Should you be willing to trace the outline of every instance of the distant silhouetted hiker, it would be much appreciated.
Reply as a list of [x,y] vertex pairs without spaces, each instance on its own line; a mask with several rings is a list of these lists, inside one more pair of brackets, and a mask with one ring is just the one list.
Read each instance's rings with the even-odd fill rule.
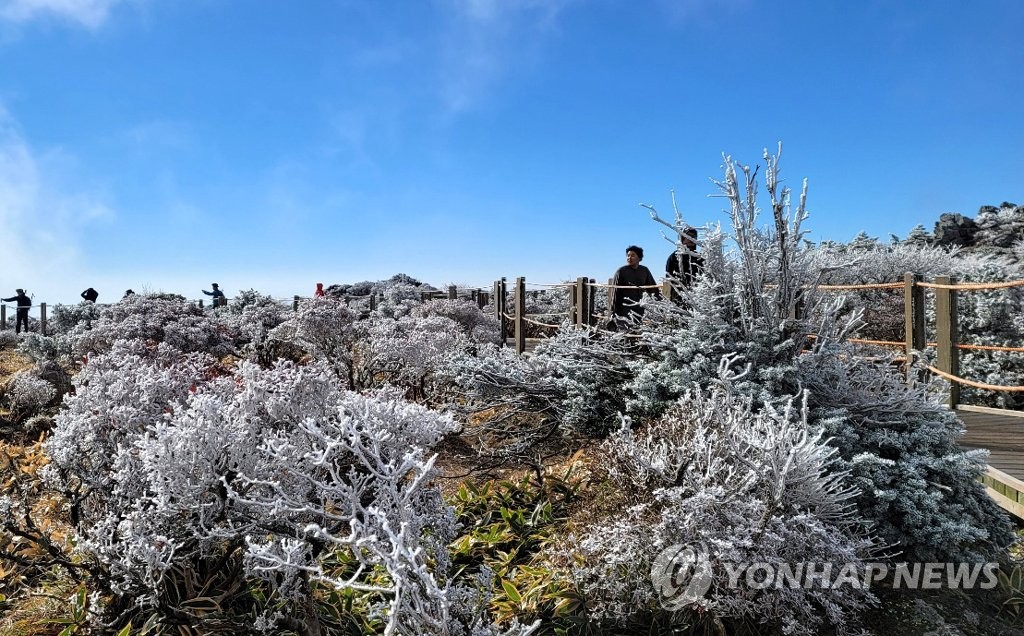
[[123,300],[135,295],[135,292],[131,289],[127,289],[129,290],[126,290],[122,299]]
[[221,306],[226,304],[226,299],[223,292],[219,289],[219,285],[216,283],[211,283],[213,291],[202,290],[204,294],[208,295],[213,297],[213,307]]
[[705,260],[696,254],[697,229],[691,227],[686,229],[680,237],[682,243],[681,248],[669,255],[666,264],[666,276],[677,278],[684,287],[689,287],[703,271]]
[[645,310],[637,305],[645,292],[652,293],[660,297],[655,279],[647,267],[640,265],[643,255],[643,249],[634,245],[626,247],[626,258],[627,264],[617,269],[612,282],[613,288],[613,301],[614,323],[610,327],[623,323],[633,318],[642,316]]
[[314,297],[320,298],[325,296],[325,292],[323,288],[323,283],[319,282],[316,285],[316,289],[314,293]]
[[95,289],[90,287],[81,293],[80,295],[84,300],[89,301],[95,303],[98,297],[98,293]]
[[13,297],[0,299],[4,302],[11,302],[16,301],[18,306],[16,316],[16,333],[20,333],[22,325],[24,325],[25,331],[29,332],[28,319],[28,314],[32,304],[31,300],[25,293],[24,289],[16,289],[16,296]]

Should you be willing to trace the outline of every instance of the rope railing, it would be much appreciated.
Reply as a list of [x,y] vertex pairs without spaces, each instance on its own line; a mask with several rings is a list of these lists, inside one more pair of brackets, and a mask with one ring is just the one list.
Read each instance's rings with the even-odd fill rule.
[[589,286],[608,289],[661,289],[663,285],[620,285],[602,284],[594,282],[587,283]]
[[[1010,352],[1024,352],[1024,347],[1013,347],[1007,346],[985,345],[957,344],[955,348],[966,350],[984,350]],[[906,347],[906,342],[847,338],[847,342],[858,344],[883,346]],[[938,346],[938,342],[929,342],[925,345],[933,349]],[[817,337],[812,334],[808,337]]]
[[820,290],[850,290],[873,289],[901,289],[906,285],[902,282],[894,283],[861,284],[839,285],[825,285],[807,286]]
[[533,320],[530,319],[524,316],[522,319],[525,323],[531,324],[543,327],[554,328],[559,328],[561,324],[555,324],[545,323]]
[[995,345],[980,345],[959,344],[955,345],[958,349],[975,350],[1003,351],[1004,352],[1024,352],[1024,347],[997,346]]
[[951,290],[978,291],[998,289],[1003,289],[1024,286],[1024,280],[1011,281],[994,283],[969,283],[947,284],[916,282],[915,285],[925,288]]
[[551,288],[568,288],[575,287],[575,283],[558,283],[554,284],[548,283],[544,283],[526,282],[525,284],[528,286],[533,286]]
[[931,365],[927,365],[926,368],[933,373],[950,381],[963,385],[985,390],[1007,392],[1024,392],[1024,386],[1009,386],[995,385],[973,381],[948,373]]

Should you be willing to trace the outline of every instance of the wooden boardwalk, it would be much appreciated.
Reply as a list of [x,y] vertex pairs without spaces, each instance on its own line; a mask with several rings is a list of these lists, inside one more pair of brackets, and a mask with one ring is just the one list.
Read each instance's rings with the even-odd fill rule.
[[969,406],[959,406],[957,412],[966,427],[966,433],[959,445],[964,448],[982,448],[990,451],[988,474],[982,479],[989,493],[1004,508],[1019,518],[1024,519],[1024,412],[1019,412]]

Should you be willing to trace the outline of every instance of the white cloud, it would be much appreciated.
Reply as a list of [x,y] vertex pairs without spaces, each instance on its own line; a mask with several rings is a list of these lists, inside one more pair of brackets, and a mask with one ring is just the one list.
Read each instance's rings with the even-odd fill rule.
[[558,19],[573,0],[444,0],[442,6],[446,8],[451,18],[449,31],[445,34],[442,55],[441,86],[443,100],[449,112],[458,113],[472,107],[513,68],[535,63],[544,44],[557,31]]
[[[87,192],[64,192],[57,184],[59,174],[68,162],[68,157],[59,151],[37,154],[26,140],[11,116],[0,105],[0,238],[0,269],[4,274],[4,282],[14,287],[23,287],[37,293],[37,300],[47,301],[47,296],[64,298],[80,281],[68,281],[69,273],[82,271],[80,234],[87,224],[112,218],[115,214],[99,197]],[[7,295],[10,290],[0,289],[0,293]]]
[[44,17],[54,17],[78,23],[90,29],[97,29],[105,22],[114,6],[125,0],[0,0],[0,20],[21,23]]

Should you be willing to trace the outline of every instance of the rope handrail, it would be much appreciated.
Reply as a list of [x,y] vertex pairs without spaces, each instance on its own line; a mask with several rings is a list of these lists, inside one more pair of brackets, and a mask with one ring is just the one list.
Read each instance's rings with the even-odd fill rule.
[[524,284],[528,286],[534,286],[554,288],[563,287],[567,288],[571,287],[575,287],[576,283],[565,283],[551,284],[545,283],[525,282]]
[[539,326],[551,328],[558,328],[562,325],[558,324],[550,324],[532,320],[524,316],[522,320],[527,323]]
[[930,365],[926,365],[928,370],[937,375],[953,382],[964,385],[986,390],[1008,392],[1024,392],[1024,386],[1005,386],[988,384],[969,380],[951,374]]
[[859,284],[839,285],[823,285],[807,286],[822,290],[848,290],[871,289],[897,289],[902,288],[906,285],[902,282],[896,282],[892,283]]
[[972,290],[977,291],[995,289],[1003,289],[1024,286],[1024,280],[1011,281],[995,283],[972,283],[944,284],[920,282],[914,283],[918,286],[926,288],[956,290]]
[[[1007,346],[985,345],[957,344],[955,348],[967,350],[983,350],[1013,352],[1024,352],[1024,347],[1013,347]],[[907,343],[894,341],[859,339],[850,338],[846,340],[851,343],[872,345],[905,347]],[[935,342],[929,342],[925,345],[933,348],[939,345]],[[812,334],[808,336],[814,338]]]
[[589,286],[611,289],[661,289],[662,285],[615,285],[595,283],[588,283]]
[[855,344],[861,344],[881,346],[890,346],[905,347],[907,343],[902,342],[878,340],[862,339],[852,339],[847,339],[848,342]]

